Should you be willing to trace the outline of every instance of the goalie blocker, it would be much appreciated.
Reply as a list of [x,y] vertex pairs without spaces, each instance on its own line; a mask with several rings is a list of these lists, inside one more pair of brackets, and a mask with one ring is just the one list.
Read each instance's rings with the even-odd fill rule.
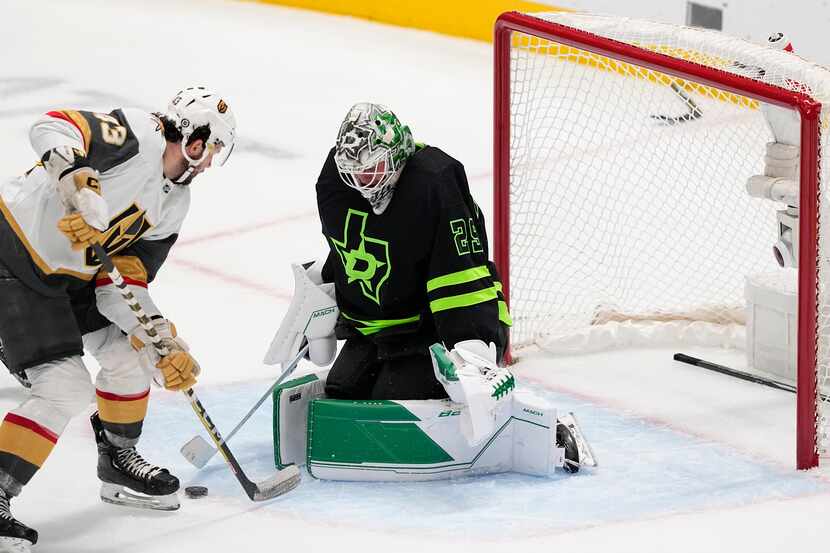
[[[527,390],[519,390],[499,406],[495,414],[495,430],[489,438],[473,446],[464,438],[461,423],[466,406],[447,400],[336,400],[324,398],[326,371],[293,380],[278,387],[274,393],[274,444],[276,465],[280,468],[293,464],[306,465],[309,473],[315,478],[352,481],[420,481],[444,479],[461,476],[512,471],[537,476],[551,476],[558,467],[574,473],[579,465],[596,466],[595,459],[571,413],[559,417],[559,440],[557,440],[557,411],[546,400]],[[566,448],[578,464],[566,463]]]

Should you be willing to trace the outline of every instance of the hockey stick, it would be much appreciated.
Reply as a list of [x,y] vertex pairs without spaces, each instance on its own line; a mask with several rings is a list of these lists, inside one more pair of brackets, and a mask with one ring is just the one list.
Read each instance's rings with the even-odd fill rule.
[[698,119],[703,115],[702,111],[692,99],[676,82],[672,82],[670,86],[675,93],[679,96],[686,106],[688,111],[684,114],[679,116],[661,115],[651,115],[650,117],[669,125],[673,125]]
[[[181,454],[193,465],[198,468],[203,468],[212,457],[218,452],[217,448],[209,444],[201,435],[197,435],[182,446],[180,450]],[[261,405],[285,379],[293,373],[300,361],[306,355],[309,345],[306,343],[284,371],[255,404],[242,419],[230,432],[224,439],[222,443],[229,441],[257,410]]]
[[[747,381],[759,384],[780,390],[796,393],[798,388],[787,383],[778,381],[731,368],[697,358],[681,353],[675,353],[672,359],[682,362]],[[819,393],[820,398],[824,401],[830,401],[830,396],[825,394]]]
[[[292,465],[280,470],[273,476],[258,483],[252,482],[244,473],[192,388],[183,391],[194,411],[230,467],[251,501],[264,501],[286,493],[295,488],[300,483],[300,473],[296,466]],[[151,341],[154,348],[161,357],[169,353],[151,322],[137,300],[130,291],[108,254],[100,244],[93,243],[92,248],[110,278],[117,288]]]

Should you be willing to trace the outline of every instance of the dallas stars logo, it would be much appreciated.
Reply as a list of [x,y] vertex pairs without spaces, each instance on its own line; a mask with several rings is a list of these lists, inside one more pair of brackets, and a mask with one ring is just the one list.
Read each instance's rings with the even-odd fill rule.
[[363,150],[368,148],[371,153],[371,144],[369,138],[372,134],[373,130],[369,124],[365,122],[355,121],[344,122],[344,127],[341,131],[341,137],[338,146],[338,153],[345,156],[354,161],[360,161],[360,155]]
[[365,235],[365,226],[368,213],[349,208],[344,228],[344,233],[342,241],[332,237],[330,239],[342,262],[347,278],[347,284],[359,283],[362,293],[368,298],[379,305],[381,288],[391,273],[391,264],[389,258],[389,246],[387,241]]

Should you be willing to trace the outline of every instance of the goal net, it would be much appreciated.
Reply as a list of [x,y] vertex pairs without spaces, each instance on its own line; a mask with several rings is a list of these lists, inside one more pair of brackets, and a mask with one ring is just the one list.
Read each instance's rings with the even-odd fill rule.
[[[495,26],[495,255],[512,313],[511,354],[532,343],[554,352],[592,351],[624,345],[646,345],[676,340],[723,347],[746,347],[748,281],[791,281],[797,291],[792,319],[797,348],[798,424],[798,467],[814,467],[827,448],[827,422],[819,391],[828,387],[830,308],[825,282],[830,258],[819,220],[830,220],[824,196],[829,182],[822,133],[827,131],[830,95],[830,71],[786,51],[704,30],[617,17],[557,12],[531,15],[504,13]],[[799,157],[800,171],[793,179],[794,195],[783,202],[748,194],[747,180],[768,170],[770,142],[789,143]],[[781,268],[772,245],[783,263],[797,268]]]

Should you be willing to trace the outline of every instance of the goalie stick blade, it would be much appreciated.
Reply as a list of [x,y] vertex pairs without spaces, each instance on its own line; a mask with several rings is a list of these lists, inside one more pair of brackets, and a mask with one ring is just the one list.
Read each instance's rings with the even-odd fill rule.
[[256,489],[250,498],[254,501],[265,501],[282,495],[291,491],[297,487],[301,481],[300,471],[296,465],[290,465],[278,471],[275,475],[268,479],[256,484]]
[[670,126],[690,121],[694,121],[702,116],[702,114],[698,109],[693,111],[679,116],[657,115],[650,115],[651,118]]
[[573,412],[569,412],[559,416],[559,422],[567,426],[572,431],[577,443],[579,454],[579,465],[584,466],[594,467],[598,466],[596,455],[588,442]]
[[667,125],[674,125],[699,119],[703,114],[701,110],[690,96],[676,83],[671,83],[671,88],[674,92],[684,103],[688,112],[678,116],[665,115],[661,114],[652,115],[649,117]]
[[187,461],[197,468],[203,468],[212,457],[217,453],[217,449],[210,444],[200,436],[196,436],[180,447],[180,452]]

